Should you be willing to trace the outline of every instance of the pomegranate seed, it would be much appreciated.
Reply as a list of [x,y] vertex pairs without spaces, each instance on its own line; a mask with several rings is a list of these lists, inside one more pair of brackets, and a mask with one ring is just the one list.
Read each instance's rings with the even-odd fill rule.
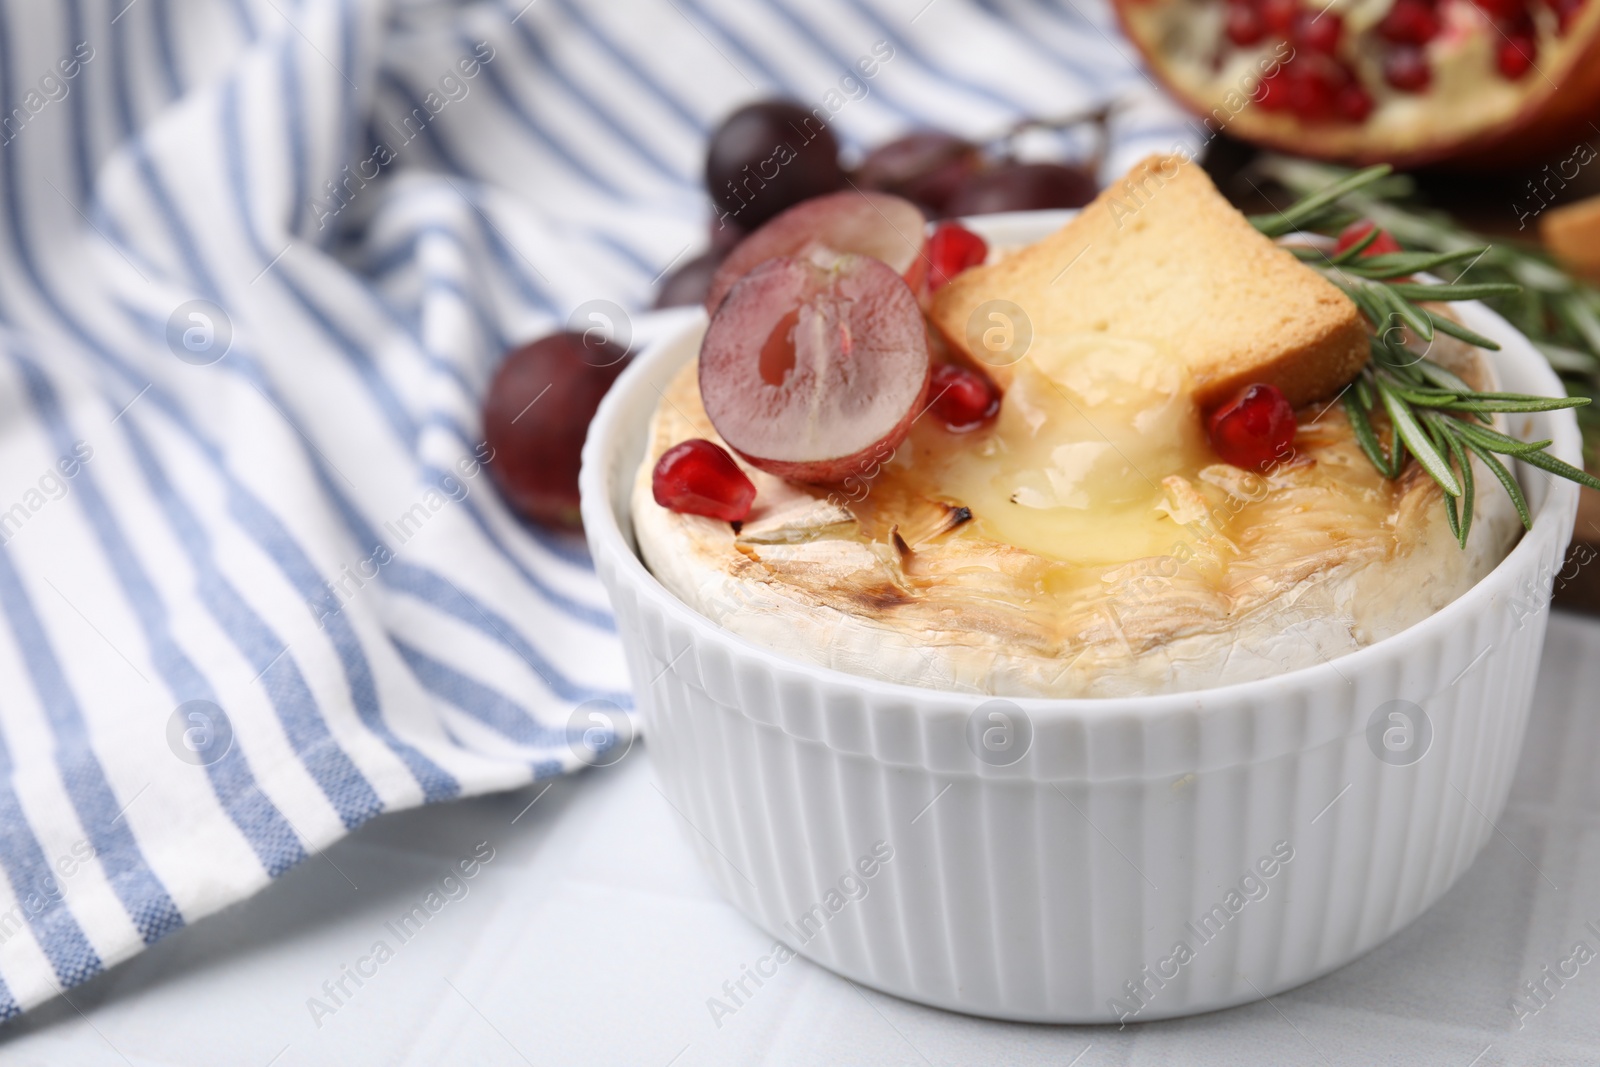
[[1225,31],[1228,38],[1235,46],[1248,47],[1261,41],[1265,35],[1265,28],[1258,12],[1252,7],[1239,3],[1230,3],[1226,11]]
[[1296,21],[1294,35],[1297,43],[1314,52],[1331,55],[1336,51],[1343,34],[1342,16],[1328,12],[1317,14],[1302,12]]
[[1585,0],[1554,0],[1552,6],[1557,16],[1558,22],[1558,34],[1564,36],[1568,31],[1581,12]]
[[933,370],[930,388],[933,399],[931,407],[936,417],[952,432],[963,433],[976,429],[993,419],[999,411],[1000,395],[994,384],[986,375],[967,367],[954,364],[940,364]]
[[1348,73],[1335,60],[1323,55],[1311,53],[1303,56],[1288,69],[1289,108],[1302,120],[1317,121],[1331,117],[1339,93],[1349,78]]
[[1525,0],[1473,0],[1477,7],[1495,19],[1510,20],[1526,13],[1526,5]]
[[1303,121],[1316,121],[1327,117],[1333,106],[1333,96],[1325,84],[1315,77],[1302,75],[1298,77],[1291,77],[1289,84],[1289,110]]
[[1437,36],[1441,28],[1440,20],[1432,7],[1423,0],[1398,0],[1378,26],[1381,37],[1399,44],[1423,45]]
[[1372,113],[1374,103],[1369,93],[1358,84],[1349,84],[1340,92],[1337,103],[1337,109],[1341,117],[1352,122],[1361,123]]
[[743,521],[750,512],[756,493],[754,485],[725,450],[714,443],[703,439],[691,439],[673,446],[663,453],[652,474],[652,490],[655,501],[660,505],[678,513],[701,515],[732,522]]
[[1384,58],[1383,71],[1386,81],[1395,88],[1407,92],[1420,92],[1426,89],[1431,81],[1431,70],[1420,49],[1402,46],[1394,49]]
[[1247,470],[1264,470],[1288,454],[1297,426],[1294,411],[1282,391],[1274,385],[1257,383],[1245,387],[1231,400],[1213,412],[1208,419],[1208,431],[1212,448],[1225,462]]
[[1537,43],[1532,37],[1513,36],[1502,40],[1498,46],[1496,59],[1499,72],[1508,80],[1517,80],[1526,75],[1533,66],[1537,55]]
[[1537,39],[1538,31],[1531,10],[1525,8],[1517,11],[1509,16],[1495,21],[1500,37]]
[[1256,102],[1257,106],[1266,111],[1272,112],[1286,110],[1289,106],[1289,82],[1282,67],[1278,71],[1270,76],[1262,79],[1260,86],[1260,95]]
[[1267,29],[1282,37],[1288,37],[1294,25],[1295,19],[1300,10],[1297,0],[1262,0],[1260,7],[1261,18]]
[[931,265],[928,280],[929,292],[937,290],[967,269],[982,264],[987,257],[988,246],[982,237],[955,223],[945,222],[938,226],[928,241],[927,252]]
[[[1336,254],[1343,253],[1361,241],[1377,224],[1369,219],[1360,219],[1347,226],[1339,235],[1336,246]],[[1393,236],[1386,231],[1381,231],[1376,239],[1361,253],[1362,258],[1372,256],[1403,251],[1402,247]]]

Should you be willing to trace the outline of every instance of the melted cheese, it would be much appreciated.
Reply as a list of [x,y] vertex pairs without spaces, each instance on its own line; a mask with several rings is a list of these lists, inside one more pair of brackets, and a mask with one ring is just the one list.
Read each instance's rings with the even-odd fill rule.
[[853,673],[946,689],[1012,695],[1107,695],[1198,688],[1277,673],[1341,654],[1399,630],[1452,600],[1502,557],[1517,522],[1503,493],[1480,491],[1471,544],[1463,552],[1446,527],[1439,489],[1415,467],[1396,482],[1383,479],[1358,448],[1340,405],[1302,411],[1292,453],[1262,476],[1221,464],[1210,450],[1179,366],[1147,346],[1100,335],[1056,341],[1019,362],[993,427],[953,435],[930,417],[920,418],[901,448],[837,487],[798,486],[745,466],[757,488],[756,507],[742,528],[661,509],[650,497],[650,470],[666,447],[692,436],[718,440],[701,405],[692,362],[666,388],[635,483],[633,510],[642,556],[665,585],[714,621],[759,643]]

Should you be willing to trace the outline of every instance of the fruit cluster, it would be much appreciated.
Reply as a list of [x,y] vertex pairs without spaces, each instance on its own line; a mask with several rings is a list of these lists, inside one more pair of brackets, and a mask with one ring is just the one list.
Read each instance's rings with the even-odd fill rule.
[[938,130],[916,130],[870,150],[854,169],[845,169],[832,129],[795,101],[775,99],[750,103],[731,114],[714,133],[708,146],[705,179],[713,210],[709,251],[682,266],[661,284],[655,307],[705,303],[710,281],[725,257],[750,234],[784,211],[808,199],[847,189],[888,193],[911,203],[928,219],[952,218],[1008,211],[1080,207],[1094,197],[1097,187],[1090,167],[1056,163],[1018,161],[1008,147],[1013,136],[1027,129],[1096,122],[1100,116],[1074,117],[1061,124],[1026,122],[993,144],[983,145]]
[[1384,84],[1400,93],[1423,93],[1432,85],[1434,73],[1426,47],[1442,35],[1457,37],[1478,33],[1490,35],[1498,75],[1513,82],[1529,75],[1539,56],[1538,20],[1544,7],[1557,34],[1565,35],[1586,0],[1396,0],[1377,24],[1365,33],[1354,33],[1334,7],[1295,0],[1225,0],[1224,35],[1232,47],[1253,50],[1267,44],[1286,41],[1295,51],[1274,76],[1267,79],[1258,103],[1266,111],[1288,111],[1303,121],[1364,122],[1375,106],[1371,85],[1365,85],[1357,57],[1374,56]]
[[[693,294],[711,316],[698,361],[701,401],[721,440],[755,469],[800,483],[838,485],[882,464],[924,415],[950,435],[971,433],[991,425],[1000,410],[1001,390],[982,369],[946,353],[923,315],[931,294],[988,257],[986,241],[954,221],[927,222],[950,214],[1080,205],[1095,192],[1086,172],[1059,165],[993,161],[971,143],[932,130],[912,133],[875,150],[847,177],[827,127],[806,128],[810,114],[784,102],[765,102],[736,111],[714,137],[707,161],[720,226],[742,236],[737,243],[716,248],[699,273]],[[497,458],[490,468],[508,502],[527,517],[554,526],[577,526],[579,456],[589,421],[629,353],[594,333],[563,332],[509,353],[491,384],[484,408],[485,435]],[[693,439],[667,450],[652,473],[656,502],[674,510],[737,523],[749,515],[757,491],[740,466],[718,443]],[[1294,434],[1294,413],[1280,391],[1257,384],[1212,414],[1208,422],[1213,447],[1223,459],[1254,470],[1281,458]],[[1347,234],[1370,254],[1391,250],[1392,238]],[[782,137],[788,119],[793,143],[777,152],[769,140]],[[680,296],[690,295],[681,273],[676,283]]]
[[[982,238],[950,223],[926,235],[925,219],[1005,211],[1082,206],[1096,191],[1090,167],[1018,162],[1011,154],[935,131],[916,131],[872,150],[852,172],[843,168],[836,137],[818,115],[789,100],[765,100],[738,109],[721,124],[708,145],[706,179],[714,208],[710,250],[665,279],[656,307],[703,303],[714,313],[727,301],[731,310],[722,326],[713,326],[712,366],[722,352],[736,370],[788,404],[802,387],[851,381],[808,432],[826,437],[843,426],[842,440],[864,435],[863,455],[890,439],[897,445],[923,402],[954,433],[983,426],[998,411],[999,391],[980,371],[951,365],[932,370],[919,301],[988,253]],[[577,527],[580,453],[590,419],[629,357],[624,349],[594,334],[568,331],[539,339],[508,353],[490,385],[483,412],[485,437],[498,457],[490,469],[503,495],[523,516],[554,527]],[[698,513],[725,517],[748,509],[754,492],[733,460],[708,441],[674,453],[656,478],[657,498]],[[796,423],[738,416],[749,401],[739,398],[719,416],[753,463],[805,480],[827,481],[850,473],[850,458],[811,438],[784,453],[773,444],[781,432],[798,432]],[[1099,115],[1048,123],[1028,121],[1010,132],[1099,121]],[[760,358],[748,366],[741,361],[754,341]],[[736,282],[757,275],[735,301]],[[879,375],[864,389],[859,375]],[[782,305],[770,323],[764,311]]]

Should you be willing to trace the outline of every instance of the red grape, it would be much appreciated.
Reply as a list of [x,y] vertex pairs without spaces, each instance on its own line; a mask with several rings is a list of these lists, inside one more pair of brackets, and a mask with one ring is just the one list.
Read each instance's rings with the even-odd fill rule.
[[714,313],[735,282],[762,262],[778,256],[811,256],[822,262],[841,253],[855,253],[879,259],[919,287],[926,270],[924,220],[916,206],[901,198],[878,192],[845,191],[796,205],[755,232],[730,253],[714,276],[705,302],[707,310]]
[[505,357],[490,385],[483,407],[484,435],[493,457],[488,469],[510,505],[526,517],[553,526],[579,527],[578,474],[587,427],[605,393],[624,368],[629,353],[610,341],[570,331],[548,336],[516,349]]
[[699,380],[704,408],[721,437],[751,464],[781,477],[804,482],[835,482],[885,460],[910,429],[927,392],[930,368],[924,319],[912,291],[894,270],[869,256],[846,254],[825,267],[805,258],[783,257],[766,261],[737,282],[714,316],[700,349]]
[[985,425],[998,414],[1001,399],[998,389],[989,377],[971,368],[954,364],[939,364],[933,371],[929,389],[932,399],[930,405],[932,412],[947,429],[956,433],[965,433]]
[[1293,408],[1279,388],[1273,385],[1257,383],[1245,387],[1231,400],[1212,413],[1208,420],[1208,433],[1213,450],[1227,463],[1248,470],[1264,470],[1289,455],[1297,424]]
[[871,150],[857,169],[854,181],[862,187],[901,196],[918,204],[936,216],[942,215],[957,186],[971,173],[981,168],[983,163],[978,147],[953,135],[938,131],[919,129]]
[[723,448],[705,439],[690,439],[673,446],[662,454],[652,474],[652,494],[658,504],[676,512],[700,515],[732,522],[741,522],[749,515],[756,493],[754,485]]
[[947,214],[956,217],[1015,211],[1082,207],[1095,197],[1097,189],[1093,176],[1084,168],[1052,163],[1006,163],[970,174],[962,183],[947,204]]
[[747,236],[749,231],[739,225],[732,218],[722,219],[713,217],[708,224],[710,250],[724,255],[735,247]]
[[680,265],[661,282],[654,305],[656,309],[702,304],[708,295],[713,277],[727,255],[714,249]]
[[723,219],[750,231],[801,201],[840,189],[846,179],[839,164],[837,141],[823,119],[794,101],[768,100],[746,105],[727,117],[710,139],[706,167],[706,186]]

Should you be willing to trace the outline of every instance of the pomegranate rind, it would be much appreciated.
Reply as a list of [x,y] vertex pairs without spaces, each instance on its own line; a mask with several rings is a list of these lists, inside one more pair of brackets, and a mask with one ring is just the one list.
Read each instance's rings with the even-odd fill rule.
[[[1248,105],[1230,115],[1225,127],[1231,137],[1285,153],[1355,166],[1387,162],[1404,169],[1444,164],[1472,171],[1512,168],[1592,137],[1591,121],[1600,109],[1600,3],[1590,2],[1565,35],[1571,45],[1558,65],[1539,60],[1544,76],[1523,78],[1523,100],[1513,114],[1461,135],[1443,136],[1404,147],[1363,135],[1360,124],[1332,122],[1304,123],[1286,113]],[[1174,78],[1159,49],[1160,42],[1141,32],[1129,13],[1150,0],[1114,0],[1113,7],[1124,35],[1143,54],[1147,70],[1175,100],[1202,120],[1212,119],[1218,107],[1229,113],[1223,99],[1233,87],[1218,85],[1214,96],[1198,94]],[[1485,77],[1500,77],[1491,69],[1485,69]]]

